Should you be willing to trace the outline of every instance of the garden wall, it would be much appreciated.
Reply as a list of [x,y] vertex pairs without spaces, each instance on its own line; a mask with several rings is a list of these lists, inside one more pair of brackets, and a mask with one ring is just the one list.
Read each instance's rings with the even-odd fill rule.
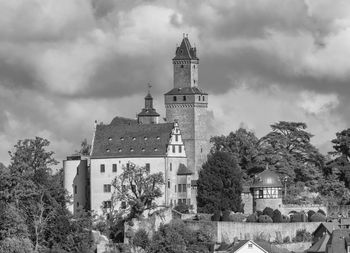
[[320,209],[324,211],[326,214],[327,216],[328,211],[328,207],[325,205],[300,205],[286,204],[288,205],[283,205],[281,209],[282,214],[287,215],[292,211],[300,212],[303,211],[306,213],[310,210],[316,212]]
[[282,241],[284,238],[289,237],[291,241],[296,235],[297,230],[302,230],[304,229],[308,232],[312,233],[318,227],[321,222],[310,222],[288,223],[257,223],[235,222],[222,222],[200,221],[185,221],[188,226],[192,229],[197,230],[199,229],[204,230],[209,230],[213,232],[214,238],[216,242],[221,243],[221,242],[232,243],[235,237],[240,240],[251,239],[257,239],[257,238],[272,242],[278,241]]

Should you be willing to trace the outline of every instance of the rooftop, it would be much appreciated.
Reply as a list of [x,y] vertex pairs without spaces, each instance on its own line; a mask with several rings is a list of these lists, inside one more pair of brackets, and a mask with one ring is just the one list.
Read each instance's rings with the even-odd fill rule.
[[262,187],[281,187],[283,186],[279,177],[277,173],[274,172],[267,167],[267,169],[264,171],[255,176],[254,182],[252,186],[253,188]]

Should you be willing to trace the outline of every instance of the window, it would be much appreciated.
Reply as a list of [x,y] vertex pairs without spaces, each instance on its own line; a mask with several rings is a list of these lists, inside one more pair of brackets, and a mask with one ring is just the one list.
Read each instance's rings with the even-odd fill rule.
[[198,96],[198,100],[201,101],[201,96]]
[[111,185],[109,184],[104,184],[103,186],[104,192],[111,192]]
[[186,96],[183,96],[183,101],[186,101]]
[[205,97],[203,95],[202,100],[205,101]]
[[187,205],[191,205],[191,199],[187,199]]
[[103,201],[103,208],[111,208],[111,201]]
[[172,148],[172,152],[175,153],[176,152],[175,149],[175,145],[173,145]]
[[194,84],[196,83],[196,80],[193,80]]
[[183,146],[179,145],[179,153],[182,153],[182,147]]
[[253,248],[253,247],[252,243],[249,243],[248,246],[248,248]]
[[150,170],[150,163],[146,163],[145,166],[147,170]]
[[77,173],[75,174],[79,175],[79,167],[77,167]]
[[177,101],[177,97],[175,96],[173,96],[173,101]]
[[181,184],[178,184],[178,192],[182,192],[182,189]]
[[259,190],[259,198],[263,198],[263,190]]
[[100,172],[103,173],[105,172],[105,166],[106,165],[102,164],[100,166]]
[[175,183],[175,192],[177,192],[177,187]]
[[178,135],[175,135],[175,140],[177,143],[178,139]]
[[170,180],[168,180],[168,187],[170,190]]
[[187,192],[187,189],[186,184],[182,184],[182,192]]
[[112,167],[112,172],[116,173],[117,171],[117,164],[113,164]]
[[[184,65],[181,65],[181,68],[184,68]],[[182,54],[182,51],[181,52]]]
[[80,204],[78,203],[80,202],[77,202],[77,206],[78,208]]
[[172,171],[172,163],[170,163],[170,171]]
[[74,185],[74,194],[77,194],[77,185]]

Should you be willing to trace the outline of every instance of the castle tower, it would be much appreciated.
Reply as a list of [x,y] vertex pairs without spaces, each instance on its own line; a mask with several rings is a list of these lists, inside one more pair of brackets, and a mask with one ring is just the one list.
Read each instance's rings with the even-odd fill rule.
[[165,98],[166,116],[167,122],[172,122],[177,121],[182,132],[182,135],[188,159],[187,165],[194,173],[194,178],[198,179],[198,172],[201,168],[202,164],[206,161],[210,146],[209,145],[209,138],[207,132],[207,117],[208,95],[199,88],[198,75],[198,70],[199,60],[197,56],[196,48],[191,46],[187,36],[184,36],[180,46],[176,48],[175,57],[173,58],[174,84],[174,88],[165,94]]
[[138,120],[138,123],[143,124],[158,124],[159,122],[159,116],[160,116],[153,107],[153,98],[150,93],[150,89],[148,92],[148,93],[145,98],[145,106],[142,110],[137,116]]

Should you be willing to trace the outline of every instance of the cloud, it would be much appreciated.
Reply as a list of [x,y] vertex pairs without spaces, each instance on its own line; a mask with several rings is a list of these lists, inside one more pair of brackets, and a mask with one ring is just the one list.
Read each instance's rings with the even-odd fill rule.
[[82,138],[91,138],[92,124],[95,119],[109,122],[116,114],[132,118],[141,110],[147,82],[151,82],[157,110],[164,116],[163,96],[172,86],[172,61],[176,46],[181,40],[183,33],[188,33],[191,43],[197,47],[200,60],[199,79],[201,87],[210,94],[209,104],[218,134],[227,133],[243,125],[254,130],[261,136],[269,132],[269,125],[280,120],[294,120],[306,122],[315,136],[313,141],[325,152],[330,149],[329,140],[334,138],[336,132],[349,125],[350,55],[350,2],[343,0],[335,2],[330,0],[278,1],[267,0],[201,1],[152,1],[132,0],[128,1],[110,0],[103,1],[67,0],[28,0],[24,1],[0,1],[0,139],[2,143],[0,150],[0,161],[8,161],[7,151],[17,140],[42,135],[50,139],[59,159],[77,149]]

